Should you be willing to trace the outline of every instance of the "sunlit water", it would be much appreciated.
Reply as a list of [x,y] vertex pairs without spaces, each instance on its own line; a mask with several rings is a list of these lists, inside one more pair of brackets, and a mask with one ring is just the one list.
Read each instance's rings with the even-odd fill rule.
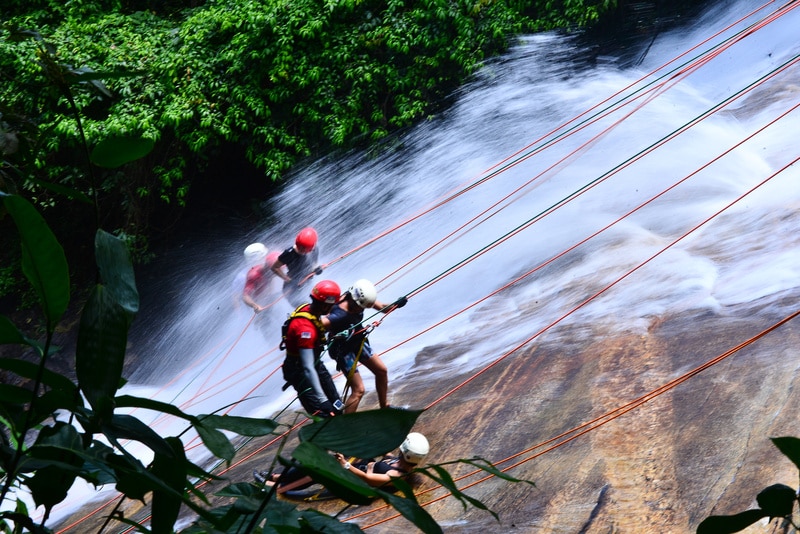
[[[371,336],[373,347],[384,354],[393,383],[402,381],[424,347],[467,339],[471,349],[448,363],[467,373],[527,339],[558,341],[558,325],[600,325],[608,331],[638,331],[662,314],[705,309],[722,314],[756,301],[776,300],[798,286],[800,262],[798,166],[780,170],[797,157],[798,112],[768,124],[800,101],[798,68],[793,66],[662,144],[664,140],[799,54],[800,10],[792,10],[701,65],[701,55],[776,12],[782,4],[771,3],[729,30],[724,29],[763,4],[742,0],[706,14],[684,28],[659,35],[636,66],[607,57],[590,68],[577,40],[549,34],[525,37],[505,56],[488,64],[462,91],[451,110],[394,140],[393,148],[374,154],[357,153],[307,164],[267,206],[275,216],[248,235],[231,235],[224,244],[187,245],[163,274],[165,307],[142,310],[133,332],[137,370],[125,392],[176,404],[188,412],[267,416],[282,408],[300,409],[290,392],[281,392],[279,328],[290,308],[284,300],[257,317],[238,301],[246,267],[242,252],[250,242],[261,241],[271,248],[286,248],[303,225],[318,228],[325,276],[345,287],[360,277],[376,281],[382,302],[411,294],[407,307],[389,315]],[[135,413],[164,435],[175,434],[182,424]],[[338,261],[339,257],[401,223],[399,229]],[[466,193],[411,221],[420,212],[460,190]],[[714,215],[776,172],[775,178],[718,215]],[[451,370],[429,360],[430,378]],[[413,399],[390,399],[394,404],[413,405]],[[512,286],[472,306],[521,276]],[[684,178],[685,182],[640,207]],[[764,132],[733,148],[766,125]]]

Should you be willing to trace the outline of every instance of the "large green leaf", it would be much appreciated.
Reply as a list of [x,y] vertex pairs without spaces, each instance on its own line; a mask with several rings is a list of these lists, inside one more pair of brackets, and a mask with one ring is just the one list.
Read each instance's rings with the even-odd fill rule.
[[301,442],[291,455],[302,465],[302,470],[316,482],[323,485],[336,496],[350,503],[357,504],[368,504],[379,495],[376,490],[348,471],[343,469],[337,460],[326,451],[313,443],[307,442]]
[[[35,379],[39,371],[39,364],[34,363],[18,359],[4,358],[0,358],[0,369],[10,371],[21,377],[31,379]],[[60,374],[47,369],[42,369],[42,384],[53,389],[62,390],[69,394],[77,394],[77,386],[68,378]]]
[[120,136],[107,138],[98,143],[92,151],[90,158],[93,163],[101,167],[110,168],[117,168],[127,163],[141,158],[147,155],[154,148],[154,140],[133,136]]
[[245,436],[257,437],[270,434],[277,428],[278,424],[273,420],[261,418],[251,418],[225,415],[221,416],[215,415],[200,415],[198,417],[204,425],[219,429],[228,430],[237,434]]
[[69,304],[69,271],[63,249],[42,217],[30,203],[21,197],[14,195],[2,195],[3,203],[17,226],[22,245],[22,267],[25,275],[35,289],[48,322],[48,328],[52,332]]
[[760,508],[771,517],[785,517],[792,514],[796,497],[796,491],[792,488],[783,484],[774,484],[761,491],[757,496],[757,502]]
[[328,515],[313,509],[307,509],[299,512],[300,519],[301,523],[304,523],[311,527],[310,532],[321,532],[335,534],[354,534],[363,532],[358,526],[352,523],[344,523]]
[[247,482],[238,482],[227,486],[214,494],[219,497],[227,497],[235,499],[235,506],[237,511],[246,514],[251,514],[257,512],[262,506],[266,494],[262,489],[251,483]]
[[149,410],[158,411],[184,419],[194,423],[198,421],[197,417],[186,413],[182,411],[177,407],[171,404],[152,399],[127,395],[121,395],[115,398],[115,405],[119,407],[144,408]]
[[229,464],[235,455],[235,449],[228,438],[222,432],[211,427],[206,426],[201,421],[194,425],[205,446],[216,456],[226,460]]
[[749,510],[735,515],[727,516],[711,516],[702,521],[697,527],[696,534],[730,534],[738,532],[755,523],[768,515],[763,510]]
[[101,285],[97,285],[84,306],[80,321],[76,351],[76,369],[79,386],[93,408],[104,417],[108,417],[113,409],[112,400],[121,382],[130,316],[116,301],[110,293]]
[[401,444],[412,428],[422,411],[389,408],[385,409],[358,412],[320,420],[301,428],[299,434],[300,440],[312,442],[325,449],[340,452],[346,456],[353,456],[361,458],[373,458],[394,450]]
[[31,345],[31,341],[26,338],[6,316],[0,316],[0,344],[14,344]]
[[110,455],[105,458],[105,464],[111,466],[114,470],[116,482],[116,489],[127,497],[144,502],[146,494],[154,490],[155,486],[152,479],[142,466],[128,457],[117,455]]
[[77,469],[84,463],[78,453],[82,448],[81,438],[74,426],[64,423],[57,423],[52,427],[44,427],[37,437],[36,444],[28,450],[28,454],[35,458],[54,461],[51,465],[36,470],[35,474],[28,480],[27,485],[36,503],[49,509],[65,499],[77,476]]
[[135,417],[123,414],[114,414],[110,420],[110,422],[102,426],[102,431],[109,439],[118,440],[128,439],[137,441],[147,446],[157,454],[168,456],[172,454],[172,448],[165,439],[160,436],[149,426]]
[[8,384],[0,384],[0,398],[4,404],[7,403],[21,405],[26,404],[31,401],[32,393],[30,390],[21,387]]
[[415,525],[423,532],[427,534],[438,534],[443,532],[441,528],[435,520],[419,504],[414,498],[405,498],[392,494],[383,492],[383,496],[384,500]]
[[155,455],[151,472],[157,475],[172,491],[165,491],[159,488],[154,490],[152,500],[152,510],[151,531],[155,534],[172,534],[181,506],[181,496],[186,485],[187,472],[186,467],[187,463],[182,442],[177,437],[168,437],[166,440],[173,452],[167,456],[160,454]]
[[800,469],[800,438],[789,436],[772,438],[770,439],[776,447],[789,459],[793,462],[798,469]]
[[122,240],[102,230],[98,230],[95,239],[95,247],[96,259],[102,281],[104,285],[122,308],[132,314],[138,313],[139,308],[139,295],[136,287],[134,271],[127,247]]

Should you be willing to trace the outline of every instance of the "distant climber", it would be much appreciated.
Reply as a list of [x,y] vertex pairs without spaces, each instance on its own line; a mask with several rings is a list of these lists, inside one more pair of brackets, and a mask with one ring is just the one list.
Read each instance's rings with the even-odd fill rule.
[[[273,273],[284,281],[283,289],[284,295],[292,306],[296,307],[303,303],[304,296],[301,290],[304,285],[315,274],[322,274],[322,269],[318,264],[318,250],[317,246],[318,236],[314,228],[306,227],[297,234],[294,245],[288,248],[281,253],[271,267]],[[286,265],[286,272],[282,269]]]
[[261,243],[253,243],[246,248],[244,253],[246,259],[251,266],[248,270],[242,295],[243,302],[253,309],[256,314],[263,311],[266,307],[258,303],[257,299],[260,300],[267,296],[274,277],[272,270],[272,266],[279,256],[279,251],[270,252],[266,246]]

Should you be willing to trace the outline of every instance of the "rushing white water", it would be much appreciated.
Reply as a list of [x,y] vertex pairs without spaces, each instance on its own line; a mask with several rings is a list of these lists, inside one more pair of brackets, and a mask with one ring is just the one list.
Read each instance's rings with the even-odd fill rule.
[[[321,262],[330,264],[322,277],[336,280],[344,288],[360,277],[378,282],[379,299],[386,302],[410,294],[408,306],[388,316],[371,336],[373,347],[384,356],[393,382],[402,381],[424,347],[469,339],[470,350],[448,364],[466,373],[529,338],[559,339],[557,325],[600,325],[609,330],[639,331],[661,314],[701,309],[719,312],[754,303],[775,301],[800,284],[800,238],[797,229],[800,194],[798,165],[778,172],[800,155],[795,138],[800,114],[795,111],[769,124],[800,101],[800,76],[795,65],[664,142],[667,138],[799,54],[800,10],[796,9],[734,42],[736,34],[777,12],[781,4],[770,3],[730,29],[724,29],[763,4],[742,0],[715,8],[687,26],[658,36],[635,67],[608,58],[589,68],[577,40],[547,33],[524,38],[507,55],[486,65],[444,115],[412,129],[378,155],[357,153],[307,164],[269,204],[273,219],[248,235],[232,236],[215,250],[190,246],[163,278],[173,302],[169,310],[142,309],[142,321],[135,324],[137,371],[125,392],[170,402],[193,414],[206,413],[242,401],[226,414],[267,416],[284,407],[300,409],[277,371],[283,355],[276,349],[289,304],[282,300],[248,326],[253,313],[238,301],[245,267],[242,250],[256,240],[272,248],[286,248],[301,227],[312,224],[320,233]],[[182,427],[171,420],[156,419],[150,424],[165,436]],[[772,180],[703,225],[707,219],[777,172]],[[417,218],[412,218],[444,197],[463,189],[464,193]],[[340,256],[401,223],[398,229],[340,260]],[[531,271],[526,277],[475,306],[471,305]],[[449,370],[429,361],[431,376]],[[640,209],[635,209],[685,178],[683,182]],[[413,405],[413,399],[391,398],[392,404]],[[715,58],[705,53],[730,42]],[[440,275],[474,257],[446,276]]]

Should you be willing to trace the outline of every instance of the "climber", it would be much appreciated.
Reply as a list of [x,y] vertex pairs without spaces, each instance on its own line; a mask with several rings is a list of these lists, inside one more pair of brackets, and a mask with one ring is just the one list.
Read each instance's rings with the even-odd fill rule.
[[[306,227],[297,234],[294,245],[284,250],[273,264],[271,268],[276,275],[284,281],[283,290],[285,296],[291,305],[297,307],[303,302],[302,286],[315,274],[322,274],[322,268],[318,265],[317,232],[313,227]],[[282,268],[286,265],[286,273]]]
[[284,379],[295,389],[304,408],[311,416],[330,417],[341,413],[343,405],[332,379],[321,358],[325,343],[325,328],[320,320],[320,316],[327,314],[340,297],[340,288],[337,283],[331,280],[324,280],[317,283],[312,289],[310,295],[310,304],[303,304],[294,311],[283,325],[281,348],[287,352],[282,366]]

